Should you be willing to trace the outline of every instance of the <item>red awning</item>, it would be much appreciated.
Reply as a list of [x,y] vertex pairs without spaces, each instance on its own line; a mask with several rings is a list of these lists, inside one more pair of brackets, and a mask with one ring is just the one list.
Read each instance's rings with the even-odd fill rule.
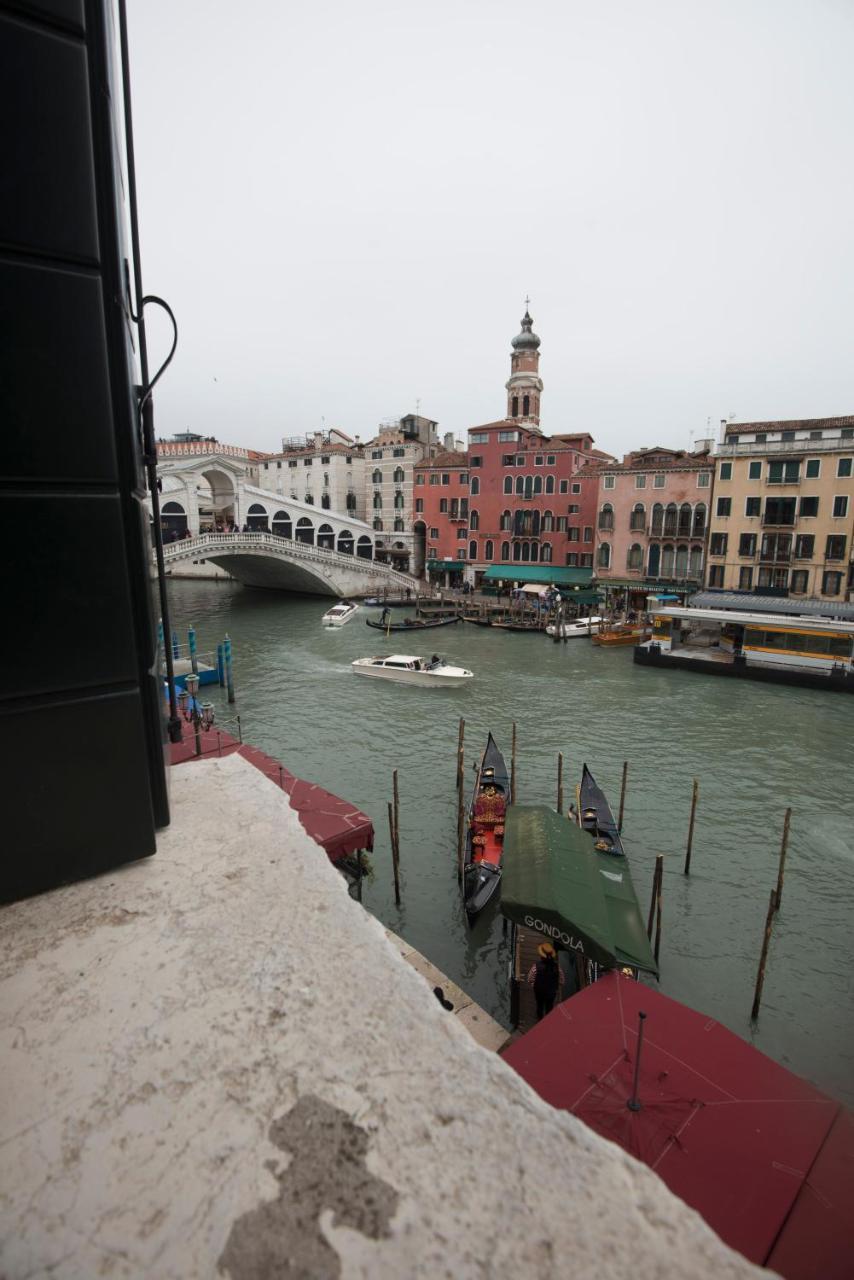
[[287,793],[292,808],[296,809],[305,832],[324,849],[333,863],[359,850],[373,849],[374,830],[370,818],[356,807],[312,783],[299,779],[277,761],[256,747],[240,743],[225,731],[215,728],[201,731],[202,756],[196,756],[194,734],[192,728],[184,730],[184,741],[170,745],[170,764],[175,765],[198,759],[238,753]]
[[[854,1124],[840,1105],[765,1056],[712,1019],[614,972],[563,1003],[502,1054],[548,1103],[568,1111],[654,1169],[674,1193],[698,1211],[726,1243],[756,1263],[770,1265],[789,1280],[841,1280],[849,1275],[854,1249]],[[646,1012],[638,1091],[641,1110],[629,1109],[638,1034],[638,1012]]]

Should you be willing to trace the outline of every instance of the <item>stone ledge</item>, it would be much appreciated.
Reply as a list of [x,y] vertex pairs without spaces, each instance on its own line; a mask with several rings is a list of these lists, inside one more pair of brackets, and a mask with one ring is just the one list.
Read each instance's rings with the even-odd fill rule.
[[547,1107],[499,1057],[478,1047],[387,939],[382,926],[349,898],[343,881],[303,830],[282,791],[237,756],[172,772],[174,820],[152,860],[3,909],[0,936],[0,1038],[4,1067],[0,1125],[7,1174],[0,1197],[0,1274],[12,1280],[50,1271],[63,1277],[311,1276],[315,1277],[517,1277],[569,1271],[576,1277],[746,1277],[760,1272],[731,1251],[648,1170],[572,1118]]

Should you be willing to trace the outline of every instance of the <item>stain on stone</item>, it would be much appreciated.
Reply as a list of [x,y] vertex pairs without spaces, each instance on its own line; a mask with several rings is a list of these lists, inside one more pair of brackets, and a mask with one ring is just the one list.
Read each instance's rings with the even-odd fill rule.
[[390,1185],[370,1173],[364,1165],[370,1137],[343,1111],[313,1095],[307,1095],[271,1125],[269,1136],[275,1146],[292,1156],[287,1169],[280,1171],[269,1165],[280,1186],[278,1196],[235,1220],[218,1265],[235,1280],[266,1280],[273,1276],[287,1280],[337,1280],[341,1273],[340,1258],[321,1232],[319,1217],[325,1209],[333,1210],[333,1225],[349,1227],[372,1239],[390,1236],[389,1225],[398,1204],[398,1194]]

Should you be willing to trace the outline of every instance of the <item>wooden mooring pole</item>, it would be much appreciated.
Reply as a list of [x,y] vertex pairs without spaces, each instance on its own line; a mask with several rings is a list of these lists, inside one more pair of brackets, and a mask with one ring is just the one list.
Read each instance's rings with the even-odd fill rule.
[[557,770],[557,810],[559,814],[563,814],[563,803],[564,799],[563,784],[563,753],[559,752],[557,760],[558,761]]
[[751,1012],[751,1020],[755,1021],[758,1017],[763,987],[766,966],[774,915],[776,908],[776,889],[771,889],[770,894],[770,900],[766,919],[759,965],[756,982],[753,1004]]
[[775,892],[775,912],[779,911],[781,902],[790,825],[792,810],[788,807],[785,814],[780,852],[777,884]]
[[464,766],[463,762],[465,723],[464,718],[460,718],[459,722],[457,756],[457,778],[456,783],[458,790],[464,788]]
[[623,764],[619,807],[618,824],[618,831],[622,834],[626,790],[628,766],[628,761],[624,761]]
[[647,927],[647,936],[651,941],[653,923],[658,895],[659,895],[661,879],[663,875],[663,855],[657,855],[654,872],[651,897]]
[[516,768],[517,746],[517,734],[516,723],[513,721],[512,728],[511,761],[510,794],[510,800],[511,804],[515,804],[516,800]]
[[398,855],[394,822],[393,802],[388,802],[388,818],[392,856],[395,898],[396,905],[400,905],[401,901],[399,877],[399,870]]
[[658,885],[658,891],[656,905],[656,927],[654,947],[653,949],[656,966],[659,960],[662,926],[662,903],[663,871],[663,858],[662,860],[662,871],[659,876]]
[[396,851],[396,855],[399,863],[399,811],[398,771],[394,768],[392,777],[393,787],[393,806],[394,828],[394,835]]
[[698,794],[699,783],[697,779],[693,780],[692,796],[685,859],[683,874],[687,876],[690,872],[690,868]]
[[[462,886],[464,871],[465,835],[464,790],[462,784],[458,791],[457,822],[457,865],[458,883]],[[460,760],[462,760],[462,751],[460,751]]]

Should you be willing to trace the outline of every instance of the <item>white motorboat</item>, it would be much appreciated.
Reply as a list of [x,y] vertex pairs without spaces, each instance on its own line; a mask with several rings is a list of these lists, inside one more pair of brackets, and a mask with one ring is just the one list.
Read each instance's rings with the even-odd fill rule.
[[393,654],[386,656],[376,656],[357,659],[351,665],[355,674],[426,687],[448,687],[460,685],[473,678],[473,673],[469,670],[449,664],[434,654],[432,659],[411,655]]
[[552,637],[557,633],[560,639],[578,638],[591,636],[599,627],[603,620],[600,616],[592,616],[588,618],[576,619],[556,625],[550,625],[546,627],[546,634]]
[[324,614],[321,620],[322,624],[327,627],[339,627],[344,625],[352,619],[359,610],[359,605],[348,600],[341,600],[332,608]]

